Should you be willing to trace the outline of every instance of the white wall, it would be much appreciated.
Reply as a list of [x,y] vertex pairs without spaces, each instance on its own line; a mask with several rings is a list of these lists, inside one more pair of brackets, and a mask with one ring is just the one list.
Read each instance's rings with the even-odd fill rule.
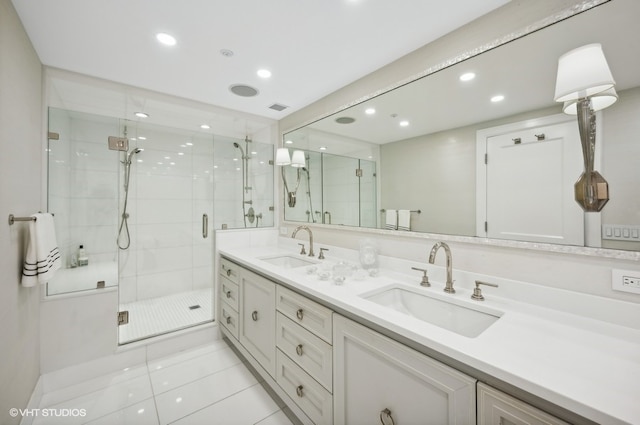
[[21,216],[30,215],[42,209],[41,165],[42,157],[42,105],[41,64],[9,0],[0,0],[0,169],[2,173],[0,186],[0,285],[0,424],[18,424],[21,418],[10,418],[9,408],[25,408],[40,374],[39,337],[40,287],[22,288],[19,283],[27,235],[27,223],[19,223],[9,226],[6,220],[10,213]]

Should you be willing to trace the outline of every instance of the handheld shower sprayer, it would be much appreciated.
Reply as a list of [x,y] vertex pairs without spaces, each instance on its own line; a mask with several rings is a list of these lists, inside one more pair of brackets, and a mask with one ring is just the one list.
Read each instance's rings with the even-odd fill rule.
[[127,153],[126,162],[127,166],[131,164],[131,160],[134,154],[135,155],[145,150],[141,148],[135,148],[135,149]]

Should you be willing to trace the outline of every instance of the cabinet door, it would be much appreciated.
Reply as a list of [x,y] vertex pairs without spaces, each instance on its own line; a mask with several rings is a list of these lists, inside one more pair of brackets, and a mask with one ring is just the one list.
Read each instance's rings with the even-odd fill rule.
[[276,365],[275,360],[275,283],[242,268],[240,275],[240,306],[239,341],[264,368],[274,378]]
[[389,424],[475,424],[475,380],[447,366],[359,324],[334,314],[334,424],[378,423]]
[[567,423],[523,402],[482,383],[478,383],[478,425],[568,425]]

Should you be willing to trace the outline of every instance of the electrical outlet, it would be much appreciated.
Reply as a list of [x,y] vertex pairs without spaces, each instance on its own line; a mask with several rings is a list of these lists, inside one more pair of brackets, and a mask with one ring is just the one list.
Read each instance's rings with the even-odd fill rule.
[[640,294],[640,271],[623,270],[617,269],[612,269],[612,289],[614,290]]

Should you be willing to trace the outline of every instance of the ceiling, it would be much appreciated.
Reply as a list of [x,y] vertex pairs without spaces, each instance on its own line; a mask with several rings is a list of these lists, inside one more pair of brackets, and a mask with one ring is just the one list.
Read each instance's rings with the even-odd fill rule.
[[[118,0],[98,1],[76,0],[12,0],[41,62],[45,65],[272,119],[279,119],[307,105],[508,2],[508,0],[403,0],[394,2],[386,0],[144,0]],[[259,90],[256,96],[244,97],[231,93],[229,87],[236,84],[246,85]],[[170,33],[178,40],[175,46],[160,45],[155,37],[158,32]],[[257,75],[258,69],[268,69],[273,75],[266,80]],[[288,106],[282,112],[269,109],[274,104]],[[231,57],[220,52],[225,49],[234,52]]]

